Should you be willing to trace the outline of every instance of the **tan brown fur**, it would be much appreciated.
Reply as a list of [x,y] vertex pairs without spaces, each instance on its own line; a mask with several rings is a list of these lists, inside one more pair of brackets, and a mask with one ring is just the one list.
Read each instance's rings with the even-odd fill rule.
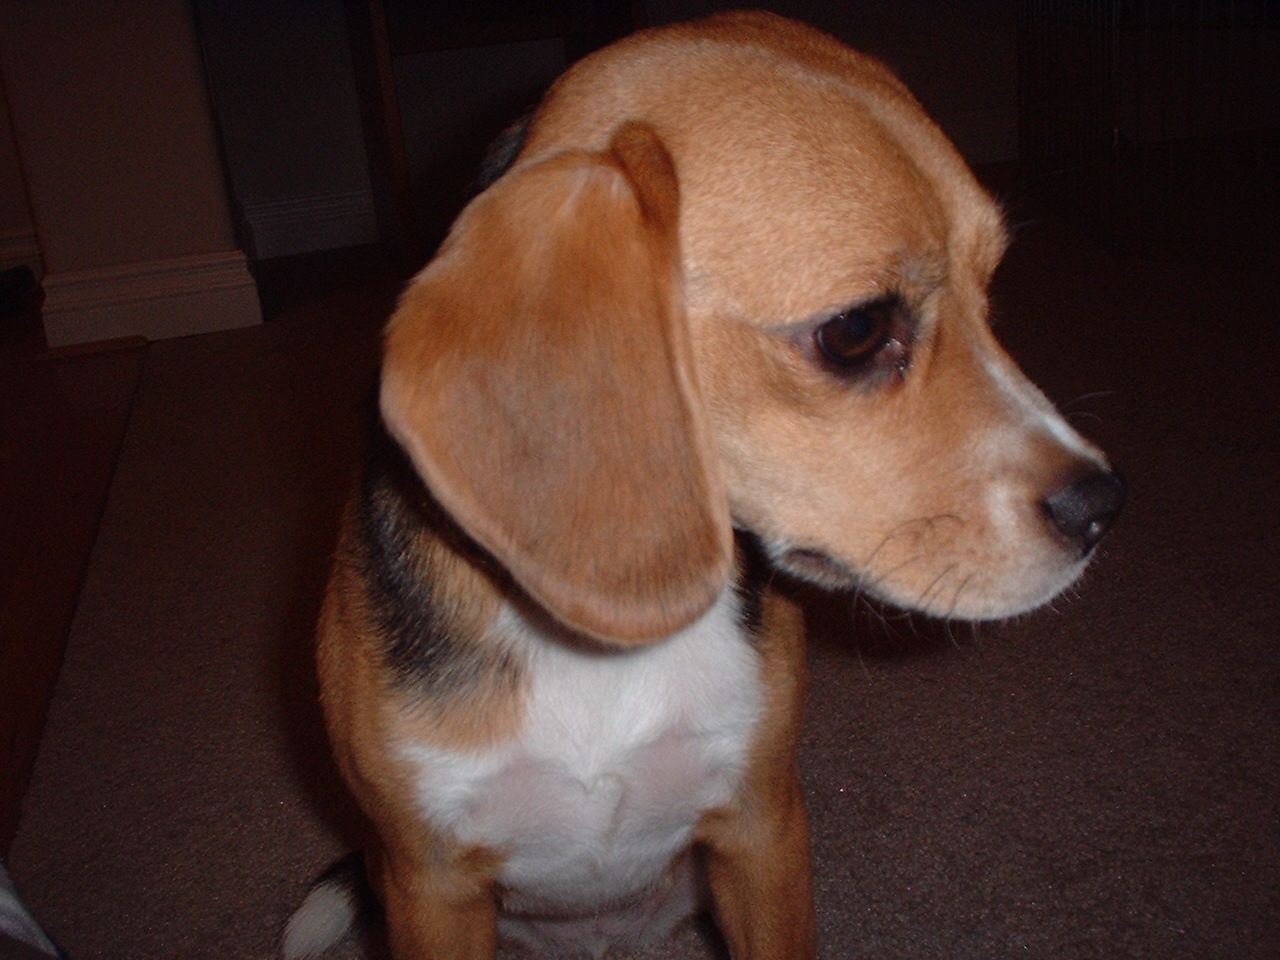
[[[698,366],[735,518],[756,530],[784,531],[803,546],[823,547],[898,602],[962,616],[998,615],[1005,604],[999,583],[1024,569],[1038,530],[1002,550],[978,527],[933,519],[961,516],[995,466],[970,459],[957,437],[1009,427],[1007,404],[977,395],[988,387],[972,375],[975,347],[1025,382],[988,333],[986,287],[1007,242],[1000,212],[910,94],[879,64],[813,32],[761,15],[711,20],[643,39],[645,56],[624,60],[627,44],[567,75],[543,108],[523,157],[532,163],[564,142],[595,143],[620,112],[642,113],[664,141],[679,171],[689,319]],[[921,315],[922,329],[907,384],[885,396],[843,390],[777,344],[778,324],[821,316],[874,293],[899,290]],[[1062,466],[1041,460],[1026,487],[1046,484]],[[712,104],[702,98],[748,84],[752,95]],[[1056,547],[1046,542],[1033,563],[1056,563]],[[839,449],[812,440],[823,433],[841,435]],[[948,316],[948,329],[935,339],[939,316]]]
[[[381,759],[383,745],[390,739],[447,743],[478,750],[509,735],[518,723],[522,708],[519,680],[500,668],[498,652],[478,651],[477,658],[490,667],[477,670],[475,682],[451,691],[452,695],[424,700],[396,679],[383,661],[382,641],[370,612],[367,585],[361,576],[351,509],[344,519],[337,557],[318,626],[318,667],[332,741],[350,747],[349,751],[338,748],[341,761],[345,753]],[[458,599],[445,605],[461,614],[448,627],[460,636],[482,637],[493,621],[502,600],[497,586],[481,571],[458,555],[438,536],[425,529],[420,532],[424,553],[433,558],[427,571],[438,594]],[[344,772],[357,773],[352,763],[344,762]]]
[[[374,828],[369,873],[384,903],[396,960],[493,960],[504,851],[464,845],[429,822],[405,744],[471,756],[513,739],[527,721],[532,656],[516,652],[530,632],[508,621],[542,619],[553,626],[536,640],[632,653],[684,630],[752,572],[735,547],[735,528],[785,571],[837,589],[859,588],[912,609],[973,619],[1009,615],[1045,601],[1077,575],[1090,548],[1044,505],[1074,475],[1107,473],[1102,455],[1067,428],[996,343],[988,327],[986,289],[1007,242],[1000,212],[906,88],[883,66],[824,35],[766,14],[738,14],[638,35],[579,62],[549,92],[512,167],[462,213],[438,255],[408,288],[387,330],[380,404],[385,426],[413,464],[402,513],[421,525],[393,559],[428,586],[445,640],[443,680],[407,674],[395,664],[357,510],[349,514],[319,629],[319,663],[325,710],[340,767]],[[811,960],[815,954],[807,826],[795,766],[805,680],[803,615],[790,597],[765,586],[758,626],[741,630],[763,690],[736,796],[703,813],[695,825],[720,923],[735,960]],[[903,362],[873,377],[834,375],[821,356],[815,331],[834,316],[876,300],[893,303]]]
[[[393,742],[446,742],[479,749],[510,734],[520,720],[521,693],[497,682],[454,698],[417,703],[411,692],[399,688],[381,660],[381,648],[370,618],[366,588],[358,574],[353,514],[348,512],[318,630],[318,667],[329,731],[341,772],[372,825],[365,854],[369,877],[385,909],[396,959],[442,960],[442,954],[424,951],[423,942],[443,935],[466,948],[456,957],[492,957],[496,934],[492,880],[500,858],[490,851],[460,848],[415,815],[411,769],[386,749]],[[463,563],[438,541],[430,545],[439,556],[433,572],[442,588],[464,590],[476,620],[460,627],[482,633],[497,605],[496,591],[477,570]]]
[[767,696],[741,791],[733,804],[706,813],[696,835],[707,852],[707,866],[718,923],[736,959],[804,958],[813,956],[815,948],[807,819],[794,765],[800,731],[806,675],[803,613],[793,599],[767,588],[758,643]]
[[[508,175],[464,213],[436,260],[411,286],[388,330],[382,400],[384,417],[436,495],[473,537],[497,556],[531,596],[578,630],[616,642],[641,642],[665,636],[689,622],[713,601],[728,572],[731,531],[697,393],[675,257],[676,184],[665,150],[644,127],[621,129],[606,154],[568,152]],[[643,499],[612,496],[639,484],[653,491]],[[599,492],[584,502],[569,492],[589,487]],[[613,548],[625,536],[633,547],[623,554]],[[451,358],[465,358],[465,368],[442,367]],[[536,378],[520,375],[531,362],[539,365]]]

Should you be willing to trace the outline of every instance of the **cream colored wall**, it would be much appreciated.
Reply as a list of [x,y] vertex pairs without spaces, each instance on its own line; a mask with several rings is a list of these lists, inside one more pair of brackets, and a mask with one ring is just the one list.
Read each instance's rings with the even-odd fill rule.
[[191,11],[185,0],[8,0],[0,6],[0,55],[25,182],[46,271],[45,326],[51,344],[131,335],[170,336],[259,322],[260,312],[245,257],[236,247]]
[[153,260],[173,255],[227,249],[234,245],[190,17],[184,2],[143,0],[91,3],[80,0],[15,0],[6,4],[3,47],[7,86],[50,273]]

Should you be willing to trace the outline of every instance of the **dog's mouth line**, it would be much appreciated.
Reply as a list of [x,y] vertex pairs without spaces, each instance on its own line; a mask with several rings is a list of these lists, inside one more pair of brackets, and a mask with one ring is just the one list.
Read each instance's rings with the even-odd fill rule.
[[[977,621],[1003,620],[1035,609],[1048,602],[1077,580],[1090,561],[1087,554],[1051,578],[1052,582],[1016,601],[998,598],[987,605],[959,604],[960,596],[972,585],[973,575],[960,575],[954,565],[946,567],[922,594],[913,598],[880,589],[881,581],[872,581],[866,575],[822,550],[811,547],[793,547],[779,544],[770,552],[773,563],[779,570],[817,587],[839,593],[852,592],[868,596],[898,608],[950,619]],[[953,599],[949,606],[941,601],[944,592]]]
[[857,589],[863,579],[848,566],[822,551],[812,548],[792,547],[784,549],[775,559],[779,567],[803,579],[832,589],[843,590]]

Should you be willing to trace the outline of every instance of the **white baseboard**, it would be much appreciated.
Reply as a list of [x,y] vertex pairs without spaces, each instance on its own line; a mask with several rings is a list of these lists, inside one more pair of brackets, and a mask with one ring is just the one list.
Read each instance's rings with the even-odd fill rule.
[[41,252],[36,234],[29,232],[19,232],[17,233],[0,234],[0,271],[23,265],[29,266],[39,277],[43,272]]
[[57,346],[134,336],[158,339],[250,326],[262,322],[257,290],[242,251],[228,251],[89,270],[49,274],[44,277],[45,300],[41,311],[49,346]]
[[242,212],[251,232],[256,260],[374,243],[378,241],[378,227],[372,194],[369,190],[350,193],[293,198],[245,205]]

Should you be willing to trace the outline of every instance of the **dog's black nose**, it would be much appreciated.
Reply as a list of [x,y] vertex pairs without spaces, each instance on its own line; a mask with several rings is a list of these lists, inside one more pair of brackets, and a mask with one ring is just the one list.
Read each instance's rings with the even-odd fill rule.
[[1043,501],[1043,507],[1055,526],[1062,534],[1082,547],[1082,553],[1087,556],[1107,532],[1122,508],[1126,495],[1126,487],[1118,471],[1103,471],[1099,470],[1075,478]]

